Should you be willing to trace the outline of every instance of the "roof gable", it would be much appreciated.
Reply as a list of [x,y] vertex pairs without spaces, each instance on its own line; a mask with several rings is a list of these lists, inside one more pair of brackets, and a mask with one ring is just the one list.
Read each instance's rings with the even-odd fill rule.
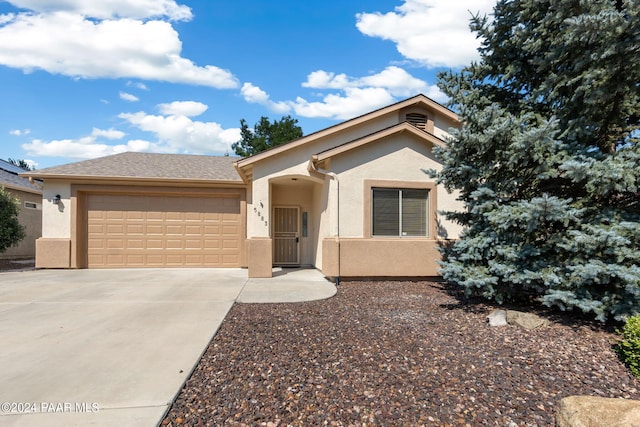
[[236,168],[240,170],[258,162],[287,151],[318,140],[331,134],[340,132],[347,129],[403,109],[421,106],[429,110],[434,111],[452,121],[456,123],[460,122],[458,115],[452,111],[422,94],[420,94],[405,100],[346,121],[319,131],[282,145],[246,158],[241,159],[236,162]]

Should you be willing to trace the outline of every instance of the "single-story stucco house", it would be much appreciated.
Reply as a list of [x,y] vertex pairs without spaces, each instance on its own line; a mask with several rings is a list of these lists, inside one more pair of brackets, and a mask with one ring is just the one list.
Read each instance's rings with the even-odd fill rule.
[[455,113],[423,95],[419,95],[303,137],[286,144],[247,158],[141,153],[126,153],[39,170],[25,175],[44,180],[43,207],[43,237],[37,241],[36,266],[40,268],[185,267],[248,267],[249,277],[272,277],[272,266],[313,266],[329,277],[394,276],[437,276],[439,255],[437,248],[439,239],[458,237],[459,226],[437,217],[437,211],[462,208],[456,194],[450,194],[425,174],[422,169],[438,169],[442,167],[432,153],[433,148],[444,144],[448,129],[460,126],[459,118]]
[[31,259],[35,257],[36,251],[36,239],[40,238],[42,234],[42,191],[38,184],[30,182],[28,178],[18,175],[26,171],[0,158],[0,187],[4,187],[8,192],[19,200],[20,208],[18,220],[25,228],[26,237],[15,246],[10,247],[3,252],[0,252],[0,259]]

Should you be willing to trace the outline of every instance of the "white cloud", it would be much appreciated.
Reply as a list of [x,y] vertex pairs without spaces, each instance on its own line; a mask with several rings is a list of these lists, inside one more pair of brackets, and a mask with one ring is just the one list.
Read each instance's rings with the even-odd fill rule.
[[118,130],[112,129],[104,130],[96,128],[93,128],[91,135],[93,137],[103,137],[111,140],[115,140],[122,139],[126,134],[123,132]]
[[405,0],[403,5],[396,7],[394,12],[361,13],[357,15],[357,28],[365,35],[393,41],[402,55],[432,68],[439,67],[458,67],[466,65],[478,58],[477,49],[481,43],[469,29],[469,22],[473,13],[490,14],[496,0]]
[[131,86],[141,90],[145,90],[145,91],[149,90],[147,86],[144,83],[140,82],[136,82],[128,81],[127,84],[127,86]]
[[33,160],[29,159],[24,159],[25,163],[32,169],[37,169],[37,168],[39,164]]
[[19,8],[28,9],[42,13],[58,11],[64,11],[100,19],[106,19],[124,17],[138,19],[157,17],[165,17],[171,20],[190,20],[193,16],[191,10],[188,6],[178,4],[173,0],[58,0],[8,0],[8,2]]
[[15,16],[15,14],[0,14],[0,25],[2,25],[13,20]]
[[372,110],[394,102],[395,100],[388,90],[381,88],[368,87],[370,88],[345,88],[344,95],[331,94],[324,96],[322,102],[309,102],[299,96],[293,105],[296,114],[305,117],[317,117],[337,119],[348,119]]
[[241,92],[246,102],[260,104],[277,113],[284,114],[288,113],[291,109],[291,106],[286,102],[275,102],[271,100],[269,95],[259,87],[247,82],[242,85]]
[[132,140],[124,144],[111,145],[95,141],[95,138],[89,136],[74,140],[70,139],[47,141],[35,139],[30,143],[22,145],[22,148],[31,155],[36,155],[42,157],[60,157],[80,159],[90,159],[130,151],[161,152],[166,152],[166,150],[151,142],[136,140]]
[[136,96],[132,94],[126,92],[120,91],[119,96],[122,99],[126,101],[132,102],[136,102],[140,99]]
[[189,117],[197,116],[202,114],[208,109],[207,105],[199,102],[193,101],[173,101],[175,102],[159,104],[158,108],[163,115],[181,115]]
[[90,134],[76,139],[65,139],[46,141],[34,138],[30,143],[23,144],[22,148],[30,155],[84,159],[94,158],[128,151],[174,153],[211,154],[222,154],[231,152],[231,144],[241,139],[240,128],[225,129],[218,123],[192,120],[188,115],[200,115],[207,109],[207,105],[192,101],[179,101],[156,106],[163,115],[150,115],[143,111],[132,113],[121,113],[118,117],[124,120],[134,127],[142,131],[152,133],[154,142],[145,139],[133,138],[125,142],[114,144],[109,141],[122,140],[127,134],[117,129],[105,129],[93,128]]
[[301,85],[305,87],[319,89],[336,89],[359,88],[382,88],[387,89],[392,96],[399,97],[406,97],[429,91],[430,87],[426,82],[412,76],[404,69],[394,66],[389,66],[379,73],[359,78],[350,77],[344,74],[337,74],[320,70],[310,73],[306,82]]
[[159,153],[224,154],[232,151],[230,145],[240,139],[240,128],[224,129],[220,124],[213,122],[195,121],[188,117],[201,114],[208,109],[207,105],[193,101],[178,101],[157,106],[163,115],[154,115],[141,111],[134,113],[122,113],[117,116],[141,131],[151,133],[153,142],[146,139],[134,138],[122,143],[112,144],[116,140],[121,140],[127,135],[118,129],[102,129],[94,128],[89,135],[74,139],[64,139],[48,141],[34,139],[29,143],[21,145],[23,149],[31,155],[88,159],[129,151],[139,151]]
[[[207,86],[217,88],[234,88],[238,86],[237,78],[229,71],[212,65],[200,66],[181,56],[182,45],[178,34],[169,22],[158,20],[141,21],[129,18],[98,20],[87,19],[84,15],[65,11],[56,11],[49,13],[20,13],[0,27],[0,64],[30,72],[39,69],[55,74],[60,74],[77,78],[131,78]],[[101,3],[69,0],[72,5]],[[133,2],[140,5],[146,2]]]
[[28,135],[31,131],[28,129],[14,129],[9,131],[9,134],[15,136],[21,136]]
[[154,134],[161,144],[170,148],[175,151],[198,154],[224,153],[230,151],[231,144],[241,139],[239,128],[223,129],[219,123],[211,122],[195,121],[183,114],[153,115],[142,111],[134,113],[122,113],[118,116],[140,130]]
[[354,77],[321,70],[310,73],[302,86],[311,89],[338,91],[323,96],[321,101],[309,101],[299,96],[295,101],[273,102],[265,91],[250,83],[245,83],[241,91],[246,101],[263,105],[272,110],[281,113],[287,113],[293,110],[298,116],[314,118],[349,119],[394,102],[399,98],[405,98],[421,93],[439,102],[446,101],[446,96],[434,85],[430,85],[424,81],[414,77],[403,69],[396,66],[389,66],[379,73],[363,77]]
[[77,139],[68,139],[45,141],[38,139],[33,139],[30,143],[22,144],[22,148],[30,155],[36,155],[42,157],[63,157],[81,159],[88,159],[93,158],[130,151],[163,152],[167,152],[167,148],[163,147],[159,144],[135,139],[122,144],[111,145],[99,140],[102,138],[110,140],[117,140],[121,139],[125,136],[124,132],[112,129],[106,130],[94,128],[91,134]]

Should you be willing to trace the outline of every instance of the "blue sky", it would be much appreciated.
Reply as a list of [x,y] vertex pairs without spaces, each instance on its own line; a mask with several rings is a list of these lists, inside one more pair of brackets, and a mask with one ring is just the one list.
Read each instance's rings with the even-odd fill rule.
[[447,101],[435,85],[437,72],[451,68],[457,69],[477,58],[477,41],[467,28],[471,12],[490,13],[494,0],[326,0],[322,2],[238,0],[0,0],[0,147],[0,158],[25,159],[42,168],[127,151],[137,151],[221,155],[231,151],[230,144],[239,139],[239,122],[242,117],[252,126],[263,115],[275,120],[287,114],[297,119],[306,134],[422,92],[440,102]]

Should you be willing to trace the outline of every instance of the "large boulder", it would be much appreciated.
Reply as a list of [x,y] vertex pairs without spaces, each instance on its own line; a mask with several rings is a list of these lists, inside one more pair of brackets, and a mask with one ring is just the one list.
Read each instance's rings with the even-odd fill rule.
[[545,327],[549,325],[550,321],[534,314],[512,310],[493,310],[487,317],[490,326],[505,326],[509,325],[518,326],[528,329],[533,329],[541,327]]
[[556,427],[640,427],[640,401],[624,399],[595,397],[596,396],[570,396],[561,400],[556,414]]
[[507,324],[519,326],[528,329],[534,329],[549,326],[549,320],[536,315],[531,313],[522,312],[513,310],[507,310],[506,316]]

